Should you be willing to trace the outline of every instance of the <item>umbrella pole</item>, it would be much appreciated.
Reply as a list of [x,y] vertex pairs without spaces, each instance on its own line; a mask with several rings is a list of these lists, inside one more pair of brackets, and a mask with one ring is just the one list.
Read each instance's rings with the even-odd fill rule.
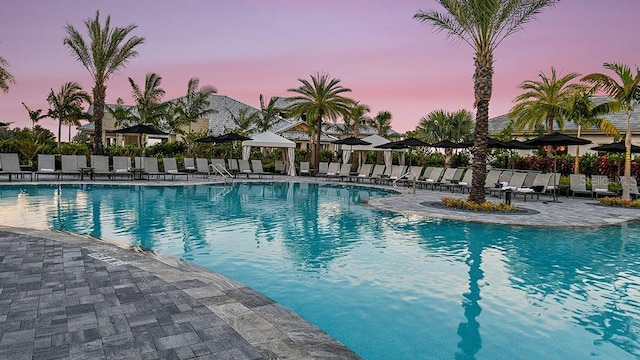
[[556,183],[557,169],[556,171],[557,165],[557,161],[554,157],[554,161],[553,186],[553,198],[552,202],[559,203],[561,203],[562,202],[558,200],[558,186],[555,185]]

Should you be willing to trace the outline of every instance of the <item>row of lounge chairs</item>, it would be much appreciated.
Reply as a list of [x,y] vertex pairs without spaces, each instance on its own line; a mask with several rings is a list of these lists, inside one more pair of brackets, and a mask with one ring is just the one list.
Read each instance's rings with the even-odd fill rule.
[[[617,193],[609,190],[609,177],[602,175],[591,175],[591,190],[587,189],[587,176],[583,174],[570,174],[570,182],[569,193],[573,198],[577,194],[584,195],[588,195],[597,199],[600,196],[616,196]],[[631,176],[628,184],[625,183],[624,178],[621,179],[621,185],[628,188],[631,196],[635,198],[640,197],[640,190],[639,192],[636,178]]]

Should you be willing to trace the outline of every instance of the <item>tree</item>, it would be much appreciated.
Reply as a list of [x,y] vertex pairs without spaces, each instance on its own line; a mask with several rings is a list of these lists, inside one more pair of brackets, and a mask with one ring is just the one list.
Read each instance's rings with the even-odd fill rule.
[[[384,110],[378,112],[375,117],[372,118],[370,124],[377,130],[377,134],[382,137],[386,136],[391,127],[392,114],[388,111]],[[382,152],[377,152],[376,162],[379,163],[381,162]]]
[[43,110],[41,109],[31,110],[23,101],[22,104],[25,108],[28,113],[30,120],[31,118],[32,124],[32,129],[34,129],[37,122],[42,119],[47,117],[48,116],[45,112],[43,115]]
[[[356,101],[351,108],[349,113],[347,117],[345,117],[345,126],[347,123],[351,124],[353,136],[358,138],[360,134],[360,127],[365,126],[371,123],[372,119],[366,114],[371,111],[370,107],[366,104],[362,104],[358,101]],[[346,119],[350,119],[347,121]]]
[[162,81],[162,77],[155,73],[147,73],[145,77],[145,84],[143,90],[131,77],[127,78],[132,88],[132,96],[136,104],[137,114],[133,114],[135,121],[139,124],[151,125],[157,128],[160,124],[160,120],[164,118],[166,114],[167,103],[162,103],[161,100],[165,94],[165,90],[160,87]]
[[8,93],[9,89],[9,84],[15,84],[15,80],[12,74],[10,74],[6,68],[9,64],[4,58],[0,57],[0,88],[3,92]]
[[106,107],[107,112],[114,118],[115,122],[115,127],[120,128],[131,126],[136,120],[136,117],[133,113],[133,107],[125,105],[121,97],[116,100],[116,105],[112,107]]
[[217,89],[215,87],[208,85],[199,89],[199,78],[191,78],[188,82],[186,95],[178,100],[175,107],[177,126],[178,130],[183,125],[188,124],[189,132],[191,132],[191,124],[196,121],[209,115],[217,112],[217,110],[211,108],[210,103],[209,96],[217,93]]
[[249,107],[244,106],[246,107],[240,108],[237,115],[232,112],[229,108],[225,108],[229,114],[231,119],[236,127],[236,132],[241,135],[247,136],[256,130],[255,125],[258,120],[260,116],[258,112],[253,110]]
[[84,91],[78,83],[74,82],[68,82],[63,84],[57,94],[52,88],[47,98],[47,100],[51,107],[47,116],[58,120],[58,148],[60,147],[61,139],[61,130],[62,124],[83,117],[83,102],[90,102],[90,97],[88,93]]
[[516,126],[517,130],[522,131],[526,126],[530,132],[544,123],[548,134],[553,133],[554,129],[554,123],[557,123],[560,129],[564,129],[564,118],[563,113],[575,94],[579,93],[587,89],[584,85],[575,83],[571,84],[568,83],[581,75],[573,72],[566,75],[560,78],[557,77],[556,70],[552,67],[550,77],[541,72],[539,73],[540,81],[527,80],[518,85],[518,88],[525,92],[518,96],[513,101],[517,104],[509,111],[509,117]]
[[137,26],[133,24],[123,27],[111,28],[109,15],[103,25],[100,21],[99,10],[94,19],[88,19],[84,21],[88,34],[88,42],[72,25],[67,24],[65,28],[67,34],[62,43],[68,46],[75,57],[89,72],[94,81],[94,86],[92,90],[93,100],[94,146],[94,154],[102,155],[104,151],[102,140],[102,123],[105,109],[106,84],[110,76],[125,67],[130,60],[138,56],[136,47],[144,42],[145,38],[133,36],[127,39],[130,34]]
[[301,117],[305,115],[308,120],[315,128],[314,132],[316,138],[312,148],[312,157],[311,161],[317,170],[319,163],[319,155],[323,121],[327,118],[335,121],[338,116],[346,117],[353,102],[350,98],[345,97],[341,94],[352,91],[340,85],[340,79],[330,78],[328,74],[319,72],[311,76],[311,82],[305,79],[297,79],[302,83],[301,87],[288,89],[288,91],[298,94],[290,99],[293,103],[288,106],[287,110],[292,116]]
[[256,121],[256,127],[258,131],[263,132],[267,131],[274,125],[280,121],[279,113],[283,110],[276,106],[277,98],[271,97],[268,103],[265,106],[264,96],[260,93],[259,99],[261,108],[260,115]]
[[473,149],[473,166],[472,187],[470,191],[469,200],[478,203],[483,203],[485,199],[487,144],[489,109],[489,103],[492,96],[494,51],[502,41],[522,28],[522,26],[535,18],[542,10],[555,4],[558,0],[437,0],[447,12],[441,13],[434,11],[419,11],[414,15],[414,19],[433,26],[436,31],[443,31],[451,38],[462,40],[473,48],[475,52],[474,61],[475,68],[473,77],[476,114],[475,138]]
[[[617,137],[621,136],[618,130],[610,121],[601,117],[602,115],[614,112],[620,109],[619,104],[615,101],[610,101],[595,105],[592,99],[595,89],[587,91],[582,91],[573,95],[569,102],[565,112],[565,117],[569,120],[574,122],[578,127],[577,137],[580,137],[582,128],[589,130],[594,127],[599,127],[605,134]],[[574,164],[574,173],[579,173],[579,151],[580,147],[576,145],[576,154]]]
[[[443,140],[447,140],[457,142],[463,141],[471,137],[473,126],[472,113],[467,110],[462,109],[452,113],[441,109],[433,111],[421,119],[416,129],[416,135],[425,142],[431,143],[435,143]],[[445,149],[445,164],[448,164],[452,154],[452,149]]]
[[[627,116],[626,121],[625,146],[626,147],[625,156],[624,176],[623,180],[625,184],[629,184],[631,169],[631,115],[634,107],[640,103],[640,69],[636,68],[635,76],[628,65],[617,63],[603,63],[605,69],[612,71],[619,77],[620,82],[608,75],[600,73],[594,73],[584,76],[581,80],[594,85],[600,90],[617,101],[621,109],[625,111]],[[623,185],[623,191],[622,195],[623,199],[630,199],[629,187]]]

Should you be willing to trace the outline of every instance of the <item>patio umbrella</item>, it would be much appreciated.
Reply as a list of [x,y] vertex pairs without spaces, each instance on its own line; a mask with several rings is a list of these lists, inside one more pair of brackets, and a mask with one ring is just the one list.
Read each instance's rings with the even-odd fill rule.
[[343,152],[343,163],[345,163],[349,158],[350,154],[352,151],[352,147],[355,145],[370,145],[371,143],[352,136],[342,139],[333,142],[333,144],[345,145],[349,145],[350,147],[350,152],[346,154],[345,156]]
[[462,143],[455,143],[448,140],[442,140],[438,142],[430,145],[432,147],[439,148],[460,149],[468,147]]
[[419,139],[415,138],[407,138],[397,142],[408,146],[409,147],[429,146],[431,145]]
[[234,133],[230,133],[217,136],[210,135],[200,139],[196,139],[195,142],[208,143],[223,143],[235,141],[241,141],[252,140],[251,138],[247,137]]
[[[624,141],[621,141],[613,143],[597,146],[590,149],[592,150],[609,152],[618,153],[623,153],[627,150],[626,149]],[[631,152],[634,153],[640,153],[640,146],[637,146],[632,144],[631,147]]]
[[[536,146],[562,146],[579,145],[583,145],[590,144],[591,141],[584,139],[563,134],[558,132],[555,132],[551,134],[547,134],[537,138],[523,142],[526,144]],[[556,180],[556,160],[554,157],[554,185]],[[557,188],[554,187],[554,202],[559,202],[557,199]]]

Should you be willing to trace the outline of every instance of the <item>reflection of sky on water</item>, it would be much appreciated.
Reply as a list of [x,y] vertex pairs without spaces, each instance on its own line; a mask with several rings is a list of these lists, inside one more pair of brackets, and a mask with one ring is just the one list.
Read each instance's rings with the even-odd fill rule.
[[568,357],[634,358],[639,355],[640,237],[637,224],[598,229],[541,229],[473,224],[438,220],[424,221],[371,210],[359,202],[383,194],[355,188],[282,183],[262,186],[248,183],[233,186],[135,187],[80,185],[50,186],[0,186],[0,224],[66,230],[151,248],[205,265],[258,289],[303,315],[366,357],[371,359],[416,358],[494,359]]

